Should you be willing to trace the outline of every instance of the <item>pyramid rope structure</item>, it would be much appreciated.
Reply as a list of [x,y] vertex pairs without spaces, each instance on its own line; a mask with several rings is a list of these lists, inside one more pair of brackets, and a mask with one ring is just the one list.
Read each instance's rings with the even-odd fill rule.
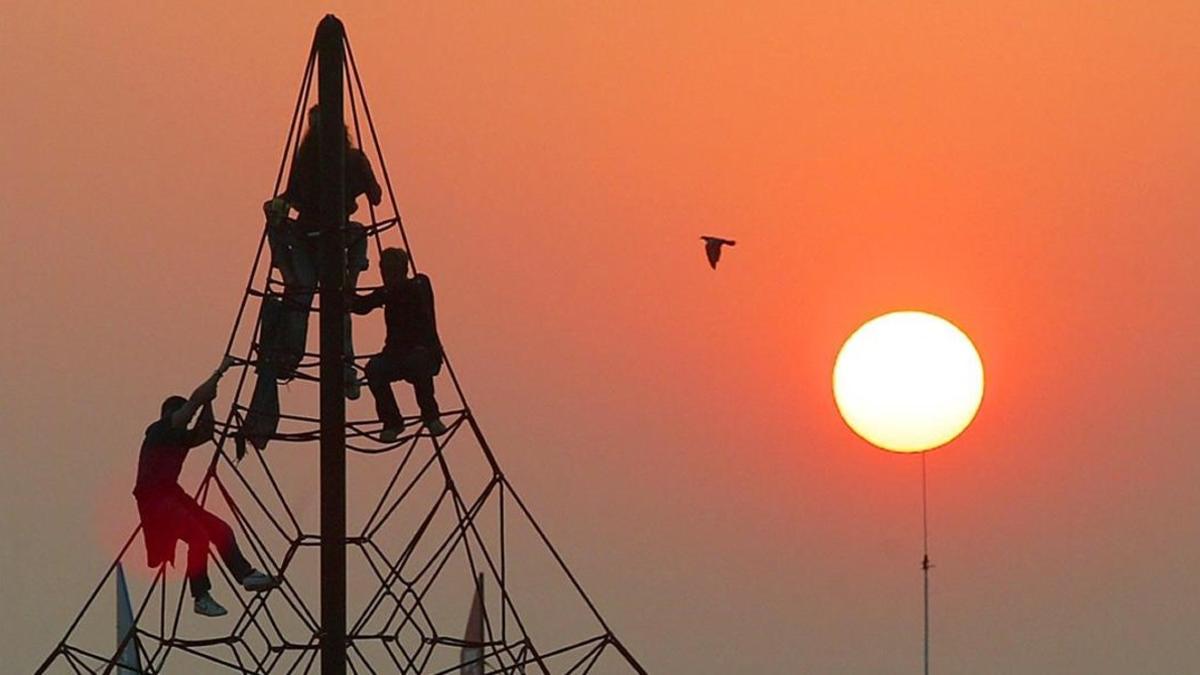
[[[616,637],[498,465],[447,356],[445,366],[459,403],[441,415],[448,432],[434,437],[414,418],[406,418],[410,432],[392,442],[383,442],[376,418],[346,421],[346,452],[368,463],[365,471],[383,488],[366,518],[349,530],[345,547],[365,574],[353,580],[365,590],[347,609],[347,670],[354,673],[528,673],[578,675],[595,672],[646,672]],[[201,505],[223,504],[246,554],[258,567],[283,578],[279,588],[254,594],[240,590],[223,565],[210,561],[223,596],[236,599],[229,618],[212,620],[185,614],[186,580],[170,584],[167,564],[156,569],[132,603],[134,629],[101,646],[89,643],[99,633],[112,637],[110,606],[100,599],[124,559],[141,566],[138,526],[129,537],[37,673],[309,673],[318,668],[321,631],[310,552],[318,550],[322,536],[305,522],[295,497],[312,483],[282,475],[299,462],[315,463],[315,454],[299,450],[318,441],[321,420],[313,414],[281,412],[282,429],[271,435],[272,451],[253,448],[242,460],[235,451],[247,414],[246,383],[261,358],[261,320],[245,321],[252,303],[277,298],[286,303],[290,292],[262,257],[268,240],[265,226],[225,351],[240,371],[229,413],[215,425],[213,452],[194,494]],[[384,236],[398,235],[404,248],[412,252],[348,38],[344,41],[346,82],[355,142],[377,162],[392,216],[371,204],[365,231],[381,252]],[[297,154],[316,67],[316,40],[309,53],[272,194],[279,195],[289,162]],[[517,610],[522,596],[531,596],[539,611],[553,604],[543,589],[555,577],[576,613],[540,617]],[[482,639],[464,638],[462,608],[491,588],[495,603],[479,617]],[[541,565],[523,579],[508,551],[519,540],[542,556]],[[297,390],[318,382],[319,354],[305,353],[292,379]],[[134,644],[138,665],[120,658]],[[371,353],[352,359],[358,374]],[[250,337],[240,354],[234,348],[248,329]],[[271,468],[277,456],[285,466]]]

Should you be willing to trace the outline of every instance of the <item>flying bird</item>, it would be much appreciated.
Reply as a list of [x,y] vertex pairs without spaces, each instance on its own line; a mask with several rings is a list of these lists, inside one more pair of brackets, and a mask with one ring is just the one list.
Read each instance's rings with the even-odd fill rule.
[[708,236],[701,236],[701,239],[705,241],[705,250],[708,262],[714,271],[721,256],[722,245],[727,245],[732,246],[737,245],[735,241],[718,237]]

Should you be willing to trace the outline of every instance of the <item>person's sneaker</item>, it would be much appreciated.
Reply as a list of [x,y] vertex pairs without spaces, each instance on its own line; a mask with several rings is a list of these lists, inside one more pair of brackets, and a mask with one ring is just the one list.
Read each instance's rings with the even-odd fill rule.
[[219,617],[227,614],[227,610],[213,599],[210,594],[205,594],[196,598],[194,604],[194,610],[196,614],[209,617]]
[[403,431],[405,427],[404,423],[400,421],[399,425],[386,427],[380,432],[380,438],[382,442],[387,443],[394,442],[400,435]]
[[345,395],[348,400],[357,400],[361,394],[361,384],[356,377],[352,377],[348,376],[346,380],[346,386]]
[[249,591],[256,592],[270,589],[279,585],[281,581],[280,578],[271,576],[259,571],[254,570],[241,581],[242,587]]
[[425,422],[426,427],[433,436],[439,436],[447,432],[447,428],[438,417]]

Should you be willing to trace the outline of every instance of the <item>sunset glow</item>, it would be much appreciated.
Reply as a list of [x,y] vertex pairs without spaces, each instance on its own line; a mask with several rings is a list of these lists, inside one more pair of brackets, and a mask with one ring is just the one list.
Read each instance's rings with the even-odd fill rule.
[[[161,646],[159,567],[149,567],[135,495],[141,443],[167,395],[191,393],[230,349],[243,359],[262,342],[263,275],[294,310],[273,253],[304,254],[321,242],[263,248],[267,203],[288,186],[289,120],[320,100],[319,82],[298,107],[316,26],[331,11],[345,23],[369,107],[343,99],[344,120],[386,189],[379,207],[358,196],[354,222],[389,221],[357,285],[380,287],[380,248],[405,245],[432,285],[438,338],[450,360],[433,379],[442,413],[467,412],[444,454],[457,500],[438,459],[347,452],[348,590],[348,621],[370,661],[389,652],[437,656],[423,669],[456,672],[479,571],[487,575],[485,631],[488,668],[514,667],[514,607],[542,657],[568,642],[600,638],[546,659],[546,667],[621,674],[611,661],[627,648],[650,673],[922,673],[923,572],[930,573],[930,671],[970,673],[1198,673],[1200,361],[1200,1],[1088,3],[1017,0],[881,2],[370,2],[366,0],[156,3],[13,0],[0,4],[0,77],[8,104],[0,135],[0,198],[6,224],[0,352],[0,539],[3,672],[20,673],[92,670],[116,649],[114,560],[120,555],[135,614],[153,587],[142,649]],[[246,596],[215,549],[208,558],[214,596],[231,616],[196,616],[186,582],[187,543],[164,573],[181,639],[206,641],[152,660],[155,673],[212,673],[239,659],[302,669],[319,623],[290,602],[320,594],[320,451],[279,438],[233,462],[263,362],[257,356],[220,383],[213,441],[189,451],[178,484],[224,521],[259,571],[294,565],[282,594]],[[433,625],[400,593],[416,632],[363,618],[386,566],[409,583],[442,543],[453,582],[424,594]],[[515,525],[517,492],[621,644],[588,617],[535,528]],[[350,320],[358,380],[386,343],[386,314],[379,311]],[[276,381],[281,414],[319,418],[318,381]],[[345,407],[356,447],[382,432],[369,381]],[[901,309],[946,330],[951,347],[896,339]],[[426,465],[411,494],[426,508],[397,510],[370,546],[363,537]],[[392,385],[409,434],[425,433],[411,382]],[[315,365],[320,349],[319,311],[308,316],[303,363]],[[734,239],[712,270],[701,235]],[[314,422],[282,418],[277,432],[312,438]],[[493,571],[479,549],[501,541],[509,550]],[[499,475],[474,441],[478,422]],[[932,570],[918,570],[925,543],[927,529]],[[92,608],[60,644],[93,591]],[[377,612],[398,607],[384,592]]]
[[958,328],[942,318],[923,312],[906,311],[889,313],[869,321],[853,333],[840,350],[833,372],[834,395],[839,411],[852,430],[874,445],[896,452],[922,452],[945,444],[960,434],[976,416],[983,395],[983,370],[980,358],[970,339]]

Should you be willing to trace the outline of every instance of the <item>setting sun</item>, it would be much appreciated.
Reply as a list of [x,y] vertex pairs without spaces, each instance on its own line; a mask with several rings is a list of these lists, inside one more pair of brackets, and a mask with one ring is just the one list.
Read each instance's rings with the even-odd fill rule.
[[874,445],[895,452],[922,452],[945,444],[960,434],[974,418],[981,402],[983,391],[983,366],[974,345],[962,331],[946,320],[926,312],[905,311],[890,313],[868,321],[852,334],[840,350],[833,372],[833,385],[835,400],[842,417],[855,432]]

